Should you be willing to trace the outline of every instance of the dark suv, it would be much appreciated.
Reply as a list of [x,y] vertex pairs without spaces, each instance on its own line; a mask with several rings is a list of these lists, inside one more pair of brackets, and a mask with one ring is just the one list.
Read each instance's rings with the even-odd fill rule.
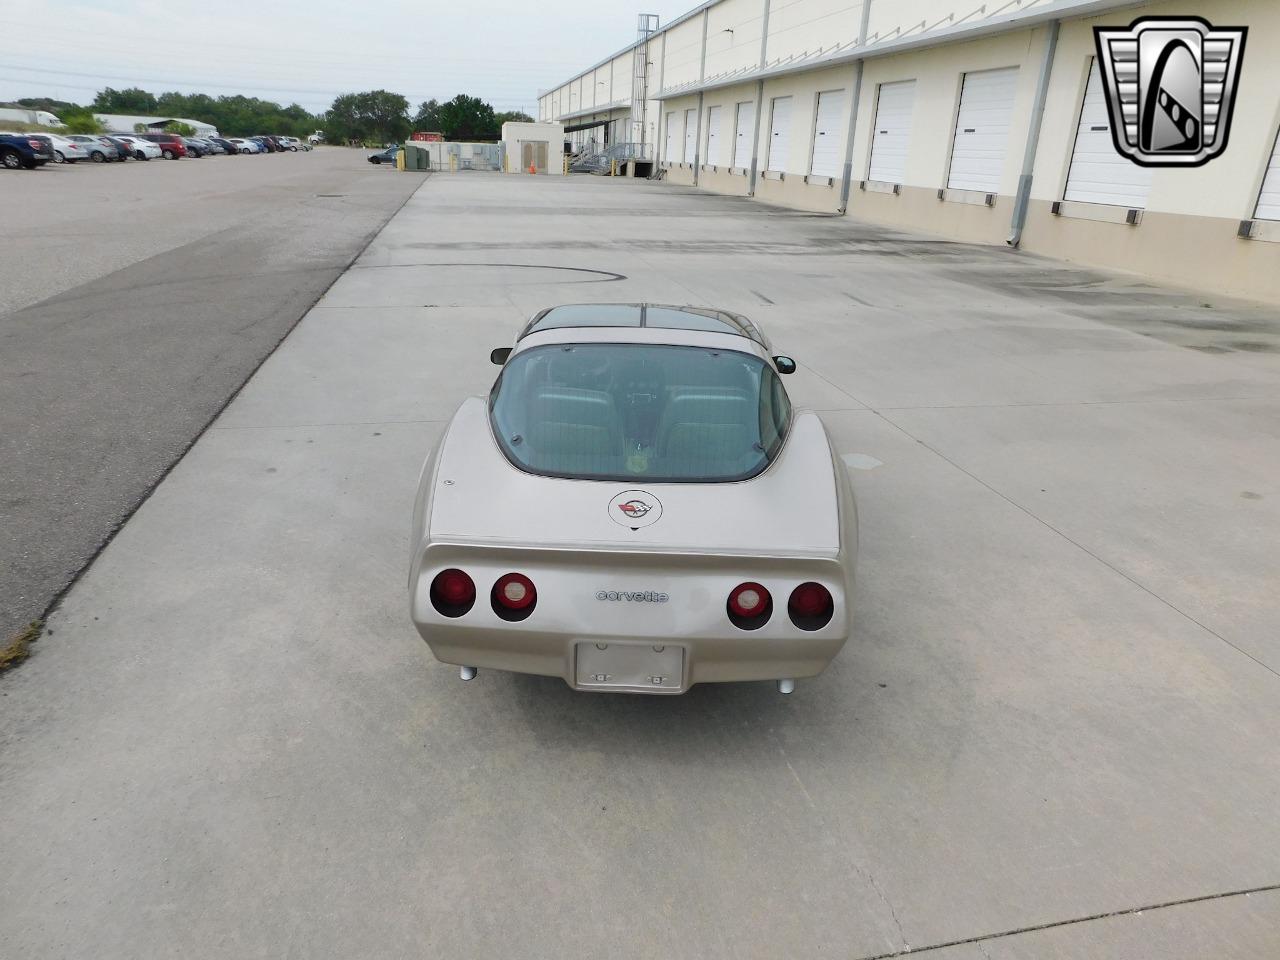
[[33,169],[54,159],[52,148],[47,140],[18,134],[0,134],[0,165],[7,169]]
[[188,151],[183,138],[175,134],[163,133],[143,133],[138,135],[140,138],[154,142],[161,147],[163,159],[178,159],[188,155]]

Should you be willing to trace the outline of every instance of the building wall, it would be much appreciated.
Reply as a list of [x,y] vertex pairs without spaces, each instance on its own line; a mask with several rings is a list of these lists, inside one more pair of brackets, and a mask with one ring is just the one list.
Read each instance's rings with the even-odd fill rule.
[[[1228,146],[1222,155],[1200,168],[1155,168],[1145,209],[1136,227],[1117,221],[1116,209],[1094,204],[1067,204],[1068,215],[1052,215],[1051,204],[1063,196],[1088,65],[1093,54],[1093,25],[1128,25],[1136,12],[1126,11],[1063,24],[1040,138],[1027,227],[1021,245],[1028,250],[1068,260],[1135,271],[1174,283],[1280,302],[1280,229],[1273,230],[1272,240],[1237,238],[1238,223],[1253,216],[1267,163],[1280,128],[1280,5],[1270,0],[1209,0],[1196,5],[1195,13],[1218,25],[1247,24],[1250,29]],[[1174,3],[1156,3],[1136,11],[1145,16],[1186,14],[1186,8]]]
[[[1280,302],[1280,220],[1255,228],[1256,239],[1238,239],[1239,221],[1251,219],[1280,125],[1280,4],[1272,0],[1200,0],[1190,12],[1181,0],[1161,0],[1061,22],[1038,139],[1028,214],[1020,245],[1030,251],[1079,262],[1139,272],[1166,281]],[[875,55],[874,44],[949,28],[948,14],[963,20],[974,6],[945,0],[872,0],[852,149],[846,154],[852,170],[847,211],[850,216],[966,241],[1004,243],[1011,237],[1013,211],[1034,111],[1037,82],[1051,29],[1047,23],[1020,25],[1015,19],[998,32]],[[839,213],[844,179],[810,176],[818,93],[841,89],[847,114],[856,71],[851,62],[765,78],[761,94],[754,78],[732,83],[735,74],[760,67],[764,0],[722,0],[655,37],[651,88],[665,90],[667,99],[649,109],[658,119],[653,137],[668,181],[804,209]],[[1127,208],[1103,203],[1062,203],[1094,48],[1094,25],[1127,25],[1138,16],[1177,16],[1191,12],[1215,24],[1250,26],[1228,150],[1204,167],[1154,169],[1144,208],[1129,225]],[[1008,67],[1017,68],[1013,104],[998,185],[991,195],[946,190],[965,74]],[[847,0],[771,0],[765,71],[792,57],[832,50],[857,38],[862,6]],[[901,185],[867,183],[880,85],[902,80],[916,81]],[[756,172],[732,164],[734,110],[738,101],[758,102],[759,132],[753,153]],[[791,96],[788,154],[780,172],[767,171],[772,100]],[[697,109],[698,163],[682,160],[685,110]],[[720,163],[705,162],[711,108],[719,107]],[[674,158],[663,157],[667,116],[675,117]],[[1052,0],[1030,0],[1014,13],[1052,8]],[[707,32],[705,61],[701,58],[704,20]],[[847,115],[836,136],[847,139]]]

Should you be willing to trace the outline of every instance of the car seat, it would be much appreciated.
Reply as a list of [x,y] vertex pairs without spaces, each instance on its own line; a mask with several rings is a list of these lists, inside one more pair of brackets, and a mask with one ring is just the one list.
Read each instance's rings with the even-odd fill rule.
[[532,469],[563,474],[618,474],[621,470],[625,445],[623,427],[613,396],[607,392],[570,387],[544,388],[534,395],[529,412],[528,458]]
[[729,387],[683,388],[674,390],[661,415],[657,432],[657,451],[661,459],[660,473],[675,477],[716,477],[744,473],[760,460],[761,453],[755,445],[759,442],[758,409],[747,390]]

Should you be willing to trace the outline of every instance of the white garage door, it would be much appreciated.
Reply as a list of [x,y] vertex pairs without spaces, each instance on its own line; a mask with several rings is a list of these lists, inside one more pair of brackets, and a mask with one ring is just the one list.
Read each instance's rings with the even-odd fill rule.
[[789,159],[790,117],[791,97],[781,97],[772,100],[769,146],[766,169],[772,171],[784,171]]
[[881,84],[878,93],[868,176],[868,180],[898,184],[905,183],[905,164],[911,136],[915,86],[915,79]]
[[668,112],[665,117],[665,136],[664,159],[669,162],[675,161],[675,122],[676,114],[673,112]]
[[817,99],[813,145],[810,170],[812,175],[836,178],[842,175],[844,145],[839,135],[843,126],[844,102],[844,90],[820,92]]
[[1269,162],[1255,214],[1256,219],[1280,220],[1280,137],[1278,137]]
[[683,163],[693,163],[696,155],[697,121],[697,109],[687,109],[685,113],[684,146]]
[[1007,149],[1016,89],[1018,67],[965,73],[957,120],[952,157],[947,186],[952,189],[971,190],[986,193],[998,193]]
[[1131,208],[1144,208],[1151,185],[1151,169],[1134,164],[1116,151],[1112,137],[1106,101],[1099,68],[1095,58],[1089,75],[1064,196],[1064,200],[1115,205]]
[[745,169],[750,166],[753,146],[755,115],[755,104],[751,101],[736,104],[736,114],[733,161],[731,166],[741,169]]
[[708,109],[707,120],[707,147],[705,164],[713,166],[720,166],[720,140],[721,106],[713,106]]

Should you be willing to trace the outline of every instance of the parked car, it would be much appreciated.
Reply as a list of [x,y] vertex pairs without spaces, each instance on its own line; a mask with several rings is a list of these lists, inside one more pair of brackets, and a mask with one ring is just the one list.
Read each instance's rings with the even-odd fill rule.
[[83,144],[57,134],[47,133],[41,133],[34,135],[47,139],[54,152],[54,159],[56,163],[73,163],[89,159],[89,155]]
[[367,158],[369,162],[376,165],[383,164],[395,164],[397,161],[397,155],[401,149],[399,145],[393,145],[380,152],[371,155]]
[[194,138],[188,138],[184,137],[182,140],[187,149],[189,156],[196,158],[202,158],[209,153],[209,149]]
[[205,148],[207,154],[214,155],[222,155],[226,153],[226,149],[213,138],[207,137],[200,137],[195,138],[200,145]]
[[851,480],[817,413],[792,408],[780,376],[796,371],[795,360],[774,354],[766,337],[748,319],[719,310],[646,304],[556,306],[534,316],[511,346],[495,349],[489,358],[503,368],[488,396],[464,400],[425,462],[414,510],[409,583],[412,621],[438,660],[458,666],[465,681],[480,667],[557,677],[579,691],[679,694],[700,682],[775,680],[780,693],[792,693],[796,678],[817,676],[841,650],[851,633],[858,526]]
[[101,163],[120,159],[117,149],[111,144],[96,136],[74,134],[66,136],[68,140],[81,144],[85,150],[89,160],[95,163]]
[[98,139],[115,147],[117,154],[117,160],[123,162],[134,155],[130,145],[118,137],[109,135],[98,136]]
[[275,138],[286,150],[293,152],[299,152],[301,142],[295,138],[287,136],[279,136]]
[[286,148],[281,144],[277,138],[272,135],[259,135],[255,138],[262,141],[268,148],[272,152],[284,152]]
[[45,139],[23,134],[0,134],[0,165],[7,169],[34,169],[54,159],[52,148]]
[[160,146],[164,159],[179,159],[188,155],[188,151],[183,138],[171,133],[145,133],[137,135],[143,139],[153,142]]
[[218,137],[207,138],[225,154],[238,154],[240,151],[237,146],[227,139]]
[[259,154],[265,151],[261,144],[252,139],[240,138],[229,138],[228,142],[242,154]]
[[130,135],[115,135],[115,139],[119,140],[129,148],[132,156],[138,160],[147,160],[163,157],[163,152],[160,145],[156,143],[138,136]]

